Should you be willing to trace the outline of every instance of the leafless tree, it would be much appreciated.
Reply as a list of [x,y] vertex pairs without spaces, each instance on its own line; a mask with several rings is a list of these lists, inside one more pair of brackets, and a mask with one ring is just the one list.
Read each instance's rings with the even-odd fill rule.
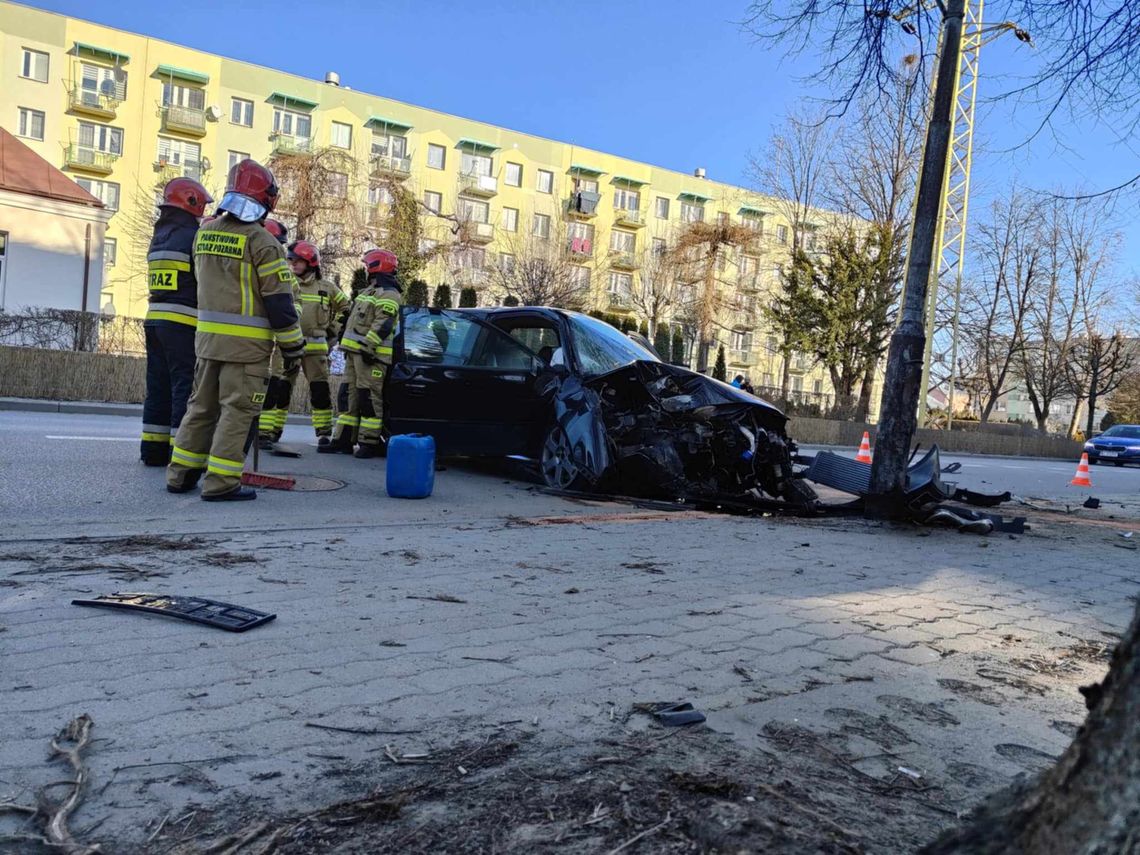
[[598,275],[598,265],[584,252],[572,252],[566,226],[559,218],[551,217],[549,234],[535,234],[533,227],[511,234],[499,243],[503,249],[494,263],[485,266],[492,291],[498,299],[513,297],[522,305],[549,306],[578,310],[587,308],[590,298],[590,284],[592,277]]
[[646,319],[650,341],[656,334],[658,325],[670,319],[680,308],[681,290],[677,268],[668,255],[668,250],[658,250],[650,246],[642,249],[640,253],[640,271],[631,293],[631,305],[638,315]]
[[964,384],[977,391],[980,421],[987,422],[999,398],[1011,390],[1016,383],[1016,369],[1026,344],[1026,326],[1031,306],[1045,274],[1043,250],[1038,241],[1035,225],[1039,207],[1018,190],[1011,190],[1007,197],[994,203],[989,220],[980,224],[976,231],[980,273],[963,290],[962,316],[960,326],[963,343],[962,374]]

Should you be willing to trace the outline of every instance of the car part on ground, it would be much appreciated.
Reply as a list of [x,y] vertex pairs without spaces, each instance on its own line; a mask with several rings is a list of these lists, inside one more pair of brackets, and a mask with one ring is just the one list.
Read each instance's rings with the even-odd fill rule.
[[224,602],[199,597],[145,593],[113,593],[99,596],[93,599],[72,599],[74,605],[136,611],[164,616],[202,624],[232,632],[243,632],[274,620],[276,615]]

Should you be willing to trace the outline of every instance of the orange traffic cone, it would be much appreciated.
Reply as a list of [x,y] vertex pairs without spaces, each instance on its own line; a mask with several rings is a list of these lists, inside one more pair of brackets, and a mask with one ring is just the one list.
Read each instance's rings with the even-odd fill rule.
[[1082,453],[1075,476],[1070,483],[1071,486],[1085,487],[1092,487],[1087,453]]
[[855,459],[858,462],[872,464],[872,459],[869,438],[869,433],[865,431],[863,435],[859,449]]

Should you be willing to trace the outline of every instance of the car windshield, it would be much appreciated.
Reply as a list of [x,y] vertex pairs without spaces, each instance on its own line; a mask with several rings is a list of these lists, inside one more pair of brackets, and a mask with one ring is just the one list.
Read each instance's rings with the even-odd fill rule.
[[1111,427],[1102,434],[1103,437],[1120,437],[1134,439],[1140,439],[1140,426],[1134,425],[1117,425]]
[[633,341],[609,324],[587,316],[574,314],[569,316],[574,335],[574,350],[583,374],[593,376],[604,374],[636,361],[659,361],[651,353]]

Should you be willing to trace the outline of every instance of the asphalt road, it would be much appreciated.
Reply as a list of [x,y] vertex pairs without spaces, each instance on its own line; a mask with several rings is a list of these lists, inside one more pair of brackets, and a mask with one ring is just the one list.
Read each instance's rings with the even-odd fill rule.
[[[437,474],[436,492],[431,503],[375,501],[384,498],[384,461],[359,461],[339,455],[317,455],[311,431],[305,426],[287,426],[284,440],[306,453],[299,461],[263,456],[260,471],[330,477],[347,483],[343,489],[319,493],[262,492],[257,502],[241,505],[212,505],[199,501],[196,494],[176,497],[165,492],[162,471],[144,467],[137,461],[138,421],[135,417],[0,412],[0,512],[4,521],[0,535],[57,534],[58,526],[67,525],[69,533],[101,532],[126,526],[159,532],[258,527],[287,529],[316,525],[374,523],[379,514],[392,523],[431,524],[452,507],[455,511],[499,517],[519,513],[566,512],[567,504],[501,472],[474,471],[453,467]],[[1008,490],[1019,496],[1081,501],[1090,493],[1105,500],[1140,498],[1140,469],[1093,466],[1091,491],[1067,486],[1075,470],[1075,462],[1000,457],[946,456],[943,463],[960,462],[963,469],[952,477],[962,486],[993,493]]]

